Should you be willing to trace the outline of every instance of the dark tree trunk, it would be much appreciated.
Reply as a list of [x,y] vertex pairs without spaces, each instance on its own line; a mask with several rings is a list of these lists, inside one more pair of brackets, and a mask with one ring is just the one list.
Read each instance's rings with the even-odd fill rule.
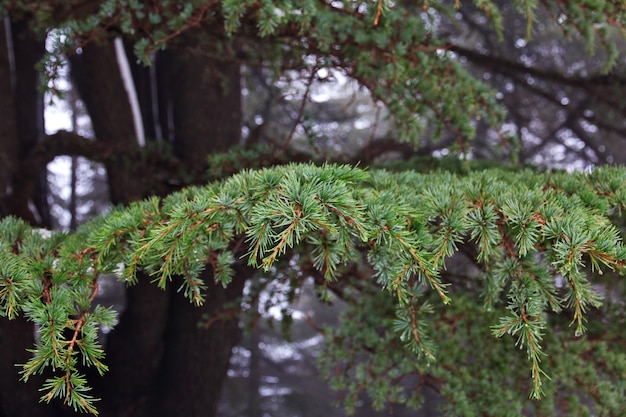
[[239,314],[233,303],[238,301],[242,294],[245,282],[250,272],[246,270],[240,273],[226,289],[212,281],[210,274],[205,274],[208,284],[206,303],[200,307],[194,307],[180,294],[172,291],[170,299],[171,307],[168,324],[164,336],[165,343],[164,360],[158,384],[158,391],[153,403],[156,407],[150,415],[157,417],[182,416],[207,417],[215,416],[226,376],[232,349],[240,339]]
[[[22,218],[36,225],[47,225],[48,221],[45,205],[40,204],[46,198],[37,198],[32,192],[43,185],[36,183],[43,178],[42,171],[30,176],[20,174],[21,165],[41,139],[43,134],[43,105],[42,96],[38,91],[39,79],[34,67],[43,53],[43,41],[37,40],[29,30],[25,21],[11,22],[5,16],[0,32],[0,210],[0,216],[14,215]],[[38,389],[43,381],[42,377],[34,377],[27,384],[19,380],[19,368],[14,365],[26,363],[30,354],[25,350],[34,347],[34,329],[32,323],[27,322],[23,317],[10,321],[3,317],[0,321],[0,417],[55,417],[57,408],[39,403],[40,393]],[[40,212],[35,214],[29,207],[29,202],[33,202]]]
[[34,335],[32,323],[26,321],[23,317],[10,321],[4,318],[0,322],[0,403],[1,407],[0,416],[5,417],[57,417],[57,411],[56,406],[39,403],[41,394],[38,390],[44,380],[39,376],[35,376],[25,383],[19,379],[19,368],[14,364],[24,364],[31,355],[25,350],[32,348],[34,343]]
[[120,318],[120,323],[108,337],[106,349],[107,354],[106,361],[110,369],[102,379],[93,374],[92,378],[96,383],[96,395],[103,399],[99,408],[102,417],[136,417],[149,416],[147,410],[154,393],[155,385],[163,355],[163,332],[167,324],[168,310],[168,294],[149,282],[149,278],[143,276],[137,285],[126,289],[126,308]]
[[[39,91],[39,76],[35,68],[44,53],[44,43],[29,30],[26,20],[11,20],[5,17],[1,35],[0,70],[1,79],[0,84],[0,107],[3,126],[0,130],[0,161],[2,165],[0,176],[0,196],[3,200],[0,206],[0,214],[6,215],[11,214],[21,217],[34,224],[49,227],[50,221],[47,205],[47,199],[39,193],[45,189],[45,172],[25,175],[19,171],[20,163],[24,161],[42,139],[44,134],[43,113],[43,97]],[[33,213],[28,204],[33,203],[37,210]]]
[[12,192],[12,178],[19,164],[19,143],[17,134],[16,117],[16,111],[13,82],[13,61],[10,54],[9,43],[5,26],[8,23],[6,18],[0,28],[0,114],[2,118],[2,122],[0,122],[0,215],[5,216],[13,212],[10,199]]
[[[103,399],[98,405],[103,417],[183,416],[190,417],[210,417],[215,415],[232,349],[239,339],[238,315],[232,312],[216,320],[207,329],[198,326],[201,320],[221,314],[239,301],[246,279],[254,272],[242,267],[234,281],[225,289],[208,278],[207,302],[201,307],[196,307],[175,290],[176,282],[165,292],[158,289],[145,276],[138,285],[127,290],[127,306],[116,329],[108,337],[106,362],[111,370],[97,382],[96,394]],[[204,178],[207,154],[222,151],[239,142],[241,127],[241,110],[239,66],[213,62],[204,57],[186,58],[186,53],[169,51],[162,55],[158,70],[168,70],[158,76],[162,82],[158,94],[159,108],[174,108],[173,118],[159,113],[159,120],[174,132],[174,149],[181,162],[195,180]],[[129,105],[116,62],[112,43],[88,45],[81,55],[72,58],[73,77],[90,114],[97,140],[107,144],[113,152],[132,149],[135,135]],[[137,162],[122,157],[107,164],[112,201],[123,204],[145,196],[140,172],[159,167],[143,167]],[[153,94],[146,89],[146,72],[134,71],[144,114]]]
[[168,143],[173,144],[174,140],[173,111],[172,98],[171,99],[172,83],[176,80],[170,80],[169,71],[168,52],[160,52],[155,55],[154,67],[156,72],[155,76],[158,95],[156,104],[158,116],[156,122],[163,138]]
[[70,60],[72,67],[72,78],[88,111],[97,140],[103,143],[115,157],[108,160],[106,166],[111,200],[113,204],[124,204],[144,197],[142,187],[141,178],[135,170],[136,166],[130,155],[137,147],[132,111],[117,62],[113,40],[101,42],[97,44],[91,44],[84,48],[81,54],[72,56]]
[[[16,54],[16,79],[15,86],[17,131],[19,142],[19,154],[20,160],[26,159],[36,145],[42,141],[45,133],[44,124],[43,96],[39,90],[40,84],[40,75],[36,68],[44,53],[44,43],[41,39],[37,39],[31,31],[27,20],[19,20],[12,23],[13,48]],[[50,228],[52,223],[47,201],[47,181],[45,169],[36,177],[36,182],[32,191],[29,196],[36,210],[36,220],[40,226]]]
[[[196,50],[168,51],[164,56],[169,72],[169,80],[168,84],[171,89],[172,115],[174,131],[174,149],[177,156],[196,171],[205,170],[207,156],[212,153],[225,151],[229,148],[240,143],[242,122],[241,85],[241,78],[239,65],[235,63],[219,62],[202,54]],[[201,41],[185,37],[186,45],[198,45]]]
[[43,140],[44,130],[43,97],[39,90],[40,76],[36,66],[44,54],[44,42],[40,39],[36,39],[29,29],[27,20],[12,21],[12,31],[13,49],[16,55],[15,66],[16,77],[15,82],[17,129],[19,140],[19,155],[21,159],[26,158],[36,144]]
[[[104,417],[183,416],[190,417],[210,417],[215,415],[232,349],[240,336],[236,307],[246,281],[254,272],[241,266],[234,281],[225,289],[209,280],[206,304],[196,308],[173,288],[161,292],[145,277],[127,292],[127,305],[117,328],[108,336],[106,361],[111,370],[103,377],[91,376],[95,395],[103,399],[97,405]],[[155,96],[146,81],[155,75],[144,71],[135,71],[135,79],[145,119],[144,125],[154,125],[153,119],[157,119],[164,136],[172,139],[175,152],[194,180],[203,180],[207,157],[209,153],[222,151],[239,142],[241,129],[240,77],[238,65],[213,61],[204,56],[171,49],[162,55],[155,70],[160,71],[158,101],[152,105]],[[147,165],[149,161],[136,159],[137,146],[131,108],[116,59],[113,41],[87,44],[80,55],[71,57],[72,77],[90,116],[97,142],[103,144],[109,157],[105,158],[112,203],[125,204],[147,196],[145,176],[154,174],[161,167]],[[41,95],[37,95],[38,77],[32,66],[41,56],[43,42],[27,37],[26,24],[17,24],[12,32],[21,44],[14,61],[10,59],[7,48],[0,48],[0,108],[3,120],[0,130],[0,191],[2,215],[14,214],[35,222],[35,217],[27,207],[39,173],[25,176],[32,184],[20,188],[20,165],[43,135]],[[33,327],[23,320],[9,321],[2,319],[0,327],[0,417],[74,415],[71,411],[58,406],[39,404],[41,380],[27,384],[21,383],[15,363],[24,363],[29,356],[25,349],[34,345]],[[0,35],[0,46],[8,45],[3,29]],[[213,320],[208,328],[197,325],[203,320]],[[18,79],[12,79],[11,74],[19,74]],[[10,71],[12,65],[20,71]],[[148,133],[156,135],[156,129]]]

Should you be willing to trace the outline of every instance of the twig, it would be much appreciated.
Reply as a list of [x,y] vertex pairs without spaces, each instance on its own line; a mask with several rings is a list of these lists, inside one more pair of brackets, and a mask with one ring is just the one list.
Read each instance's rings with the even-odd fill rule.
[[292,140],[298,125],[301,124],[307,100],[310,93],[310,90],[316,75],[318,68],[318,62],[317,59],[315,64],[312,68],[309,76],[304,94],[299,108],[297,117],[287,138],[281,147],[274,155],[275,158],[279,158],[286,150],[288,146]]

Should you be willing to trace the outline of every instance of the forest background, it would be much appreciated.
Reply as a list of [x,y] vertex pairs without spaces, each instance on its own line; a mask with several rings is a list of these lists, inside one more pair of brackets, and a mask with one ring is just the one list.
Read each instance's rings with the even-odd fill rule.
[[[38,259],[44,271],[26,273],[40,285],[25,289],[17,318],[12,316],[10,267],[1,272],[4,314],[14,319],[0,321],[0,416],[58,416],[94,406],[69,378],[86,373],[101,415],[332,415],[334,399],[363,416],[380,408],[402,415],[406,403],[426,399],[425,416],[441,405],[450,414],[502,415],[600,412],[620,416],[624,401],[623,284],[608,271],[598,277],[592,253],[602,242],[601,263],[623,272],[624,170],[595,171],[596,166],[626,163],[624,2],[451,1],[409,2],[83,1],[64,2],[5,1],[0,60],[0,160],[0,212],[3,217],[3,259]],[[81,366],[78,353],[76,363],[35,367],[24,384],[14,364],[24,364],[44,350],[46,339],[35,340],[34,324],[54,316],[52,308],[46,313],[46,273],[60,277],[50,285],[69,285],[57,266],[43,262],[72,247],[56,234],[51,243],[30,242],[45,251],[34,256],[23,241],[31,227],[71,231],[101,213],[114,225],[129,204],[153,196],[168,196],[184,187],[222,180],[242,170],[311,161],[347,163],[402,171],[434,172],[417,180],[433,188],[399,183],[397,192],[414,194],[415,200],[387,199],[386,208],[428,206],[426,195],[471,195],[470,184],[479,182],[501,202],[520,194],[502,196],[502,188],[529,184],[529,195],[550,185],[578,198],[563,204],[566,211],[581,206],[583,223],[572,225],[574,238],[594,221],[606,227],[585,242],[578,266],[595,285],[567,300],[574,284],[552,256],[559,239],[547,244],[537,201],[530,201],[524,222],[537,219],[541,237],[533,241],[540,251],[527,256],[521,238],[512,239],[515,255],[499,253],[508,249],[505,226],[495,228],[506,237],[485,239],[492,252],[480,251],[481,236],[463,222],[445,265],[431,259],[450,290],[454,308],[442,309],[436,294],[440,278],[429,282],[414,264],[406,282],[420,276],[421,284],[410,290],[421,308],[439,318],[429,330],[439,349],[438,362],[425,365],[431,346],[407,347],[399,341],[397,301],[377,293],[385,286],[371,254],[355,262],[340,263],[330,280],[323,264],[307,257],[307,250],[285,250],[283,260],[264,271],[228,257],[201,273],[213,274],[222,262],[234,265],[230,285],[203,275],[204,304],[195,307],[172,284],[163,290],[140,272],[136,284],[125,288],[98,277],[98,301],[122,313],[114,330],[106,335],[105,377]],[[528,400],[529,391],[538,394],[538,363],[532,352],[517,351],[514,338],[497,338],[489,333],[504,310],[515,310],[518,275],[498,276],[509,257],[529,263],[518,269],[551,280],[545,305],[538,307],[547,320],[538,331],[551,349],[547,399]],[[576,303],[594,305],[596,292],[605,296],[600,308],[590,310],[589,333],[583,337],[568,325],[577,314]],[[85,309],[64,314],[63,331],[49,340],[70,340]],[[44,385],[61,401],[41,405],[39,387],[69,366],[61,385]],[[542,177],[544,168],[598,173],[587,190],[584,176]],[[325,390],[310,365],[317,358],[340,395]],[[325,174],[361,194],[360,181],[327,167]],[[252,249],[253,234],[236,245],[223,244],[238,259]],[[71,115],[63,131],[50,129],[53,111]],[[505,362],[483,362],[462,346],[480,346],[486,361],[504,354]],[[116,321],[103,313],[88,324],[99,331]],[[520,179],[508,176],[527,163],[541,168]],[[495,312],[482,306],[490,290],[496,295]],[[73,236],[97,236],[94,225]],[[498,291],[485,283],[493,279],[505,280]],[[349,323],[369,323],[371,334]],[[504,168],[473,176],[490,165]],[[273,329],[260,316],[278,319]],[[432,220],[433,236],[444,220]],[[36,308],[24,302],[31,299],[44,303]],[[242,326],[254,330],[241,340]],[[416,244],[428,253],[433,243]],[[493,203],[500,216],[508,209]],[[453,172],[460,177],[446,177],[440,170]],[[91,337],[80,327],[81,341]],[[316,294],[333,306],[319,304]],[[470,219],[472,206],[461,212]]]

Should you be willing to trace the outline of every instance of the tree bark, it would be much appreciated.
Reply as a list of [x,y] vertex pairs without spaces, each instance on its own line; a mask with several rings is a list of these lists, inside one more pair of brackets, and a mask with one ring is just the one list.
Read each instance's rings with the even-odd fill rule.
[[[102,416],[164,416],[210,417],[215,416],[233,345],[240,339],[237,306],[246,281],[254,272],[242,266],[233,282],[225,289],[213,282],[209,271],[207,301],[202,307],[195,307],[173,288],[162,292],[146,277],[127,291],[127,306],[116,329],[109,334],[106,349],[110,371],[103,377],[90,377]],[[166,124],[165,136],[171,132],[176,155],[195,181],[205,179],[206,158],[209,153],[222,151],[239,142],[241,131],[241,106],[239,65],[215,61],[199,54],[189,55],[188,51],[169,49],[155,70],[162,71],[158,106],[172,111],[145,116],[158,119],[162,126]],[[96,141],[104,155],[112,203],[125,204],[148,195],[145,178],[161,168],[134,157],[137,147],[131,109],[116,60],[113,41],[86,44],[81,54],[71,57],[72,77],[91,118]],[[0,48],[0,108],[4,119],[0,131],[0,159],[6,163],[0,170],[0,183],[3,200],[1,215],[14,214],[35,221],[27,206],[39,174],[45,170],[45,157],[33,151],[41,140],[43,132],[41,96],[35,95],[39,79],[33,68],[27,70],[41,55],[43,42],[22,36],[26,26],[17,26],[13,31],[20,36],[19,66],[20,84],[11,82],[11,62],[6,48]],[[16,321],[0,320],[0,417],[73,415],[72,411],[53,405],[41,405],[39,401],[41,381],[27,384],[20,382],[15,362],[24,363],[29,355],[25,349],[33,345],[34,335],[33,326],[21,319]],[[145,83],[140,83],[141,97],[149,97]],[[17,184],[21,194],[6,195]],[[198,324],[210,318],[212,322],[206,329]],[[4,30],[0,34],[1,46],[7,45]],[[143,107],[146,114],[148,101],[143,100]],[[145,73],[137,77],[145,81]]]
[[113,204],[124,204],[144,197],[142,187],[141,175],[136,170],[137,166],[130,160],[129,155],[137,146],[132,111],[117,62],[113,40],[104,40],[97,44],[93,43],[85,47],[80,55],[75,55],[70,58],[72,69],[72,78],[86,107],[90,117],[96,139],[104,144],[119,157],[114,160],[110,159],[105,162],[109,186],[111,200]]
[[26,321],[23,317],[10,321],[3,317],[0,322],[0,417],[57,417],[58,409],[52,404],[39,403],[41,394],[38,390],[42,385],[44,378],[39,375],[34,376],[26,383],[20,381],[19,368],[14,365],[26,363],[30,356],[26,349],[32,348],[34,343],[34,332],[32,323]]
[[[38,218],[29,207],[29,201],[33,201],[39,209],[43,208],[33,192],[45,171],[39,168],[26,182],[25,177],[19,174],[21,164],[40,140],[43,134],[43,104],[42,97],[38,90],[38,75],[35,70],[34,66],[41,56],[43,49],[43,41],[37,40],[29,30],[25,21],[17,22],[5,17],[0,32],[0,114],[2,118],[0,125],[0,216],[15,215],[35,224],[46,223],[45,216]],[[19,368],[14,365],[26,363],[30,355],[26,350],[34,346],[34,326],[22,317],[10,321],[3,317],[0,322],[0,417],[7,417],[56,417],[58,409],[53,405],[40,404],[39,400],[41,394],[38,390],[44,380],[41,376],[34,376],[27,384],[19,380]]]
[[245,267],[226,288],[214,282],[208,272],[204,274],[208,284],[206,301],[202,307],[195,307],[179,293],[171,291],[169,320],[164,335],[165,346],[164,359],[158,384],[158,391],[153,403],[156,407],[150,415],[157,417],[181,416],[198,417],[210,417],[216,415],[223,384],[226,378],[232,349],[240,338],[238,301],[242,294],[245,282],[250,273]]
[[[30,29],[28,20],[22,19],[13,22],[12,28],[13,36],[13,45],[16,56],[16,81],[15,86],[17,131],[19,142],[19,154],[20,160],[26,158],[34,147],[43,140],[45,134],[44,119],[44,107],[43,94],[39,91],[41,77],[36,67],[45,52],[44,41],[36,36]],[[33,191],[28,197],[36,209],[36,220],[40,226],[50,228],[52,223],[48,206],[47,195],[47,178],[45,167],[38,175]]]
[[120,318],[119,324],[108,336],[106,348],[106,360],[109,370],[102,379],[93,374],[91,379],[95,384],[95,394],[103,401],[98,405],[101,417],[136,417],[149,416],[147,409],[153,399],[158,371],[163,355],[163,332],[167,324],[168,308],[168,291],[162,291],[145,276],[141,276],[138,284],[126,290],[126,307]]
[[[215,152],[223,152],[232,146],[240,143],[242,122],[241,79],[239,63],[218,62],[195,49],[185,50],[167,51],[163,58],[167,66],[172,107],[174,142],[174,151],[178,157],[186,162],[194,172],[204,172],[208,155]],[[202,42],[202,38],[185,35],[185,45],[197,45]]]
[[[232,349],[240,338],[239,317],[237,307],[246,281],[255,272],[244,266],[239,266],[234,281],[225,289],[213,282],[209,272],[204,271],[208,286],[206,303],[201,307],[195,307],[180,294],[171,291],[169,320],[164,335],[165,344],[157,395],[151,415],[164,417],[178,415],[194,417],[210,417],[216,414],[223,383],[226,377]],[[170,102],[159,108],[172,109],[170,127],[173,131],[175,153],[196,178],[205,178],[206,157],[213,152],[221,152],[240,142],[242,121],[241,88],[239,64],[217,61],[203,55],[182,50],[169,50],[161,55],[158,68],[166,73],[161,75],[162,99]],[[185,45],[199,45],[205,42],[198,33],[184,35]],[[202,320],[211,320],[208,328],[201,327]]]
[[36,145],[43,140],[44,130],[43,97],[39,91],[40,75],[36,68],[44,53],[44,42],[40,39],[36,39],[34,34],[30,31],[27,20],[13,20],[12,25],[13,48],[16,57],[15,64],[16,79],[15,84],[17,134],[19,138],[19,155],[21,159],[25,158]]
[[[103,378],[98,378],[95,394],[103,399],[98,405],[103,417],[119,417],[168,416],[209,417],[215,415],[232,350],[239,338],[238,314],[231,313],[216,321],[207,329],[197,326],[203,318],[222,314],[224,310],[237,305],[246,280],[253,272],[242,266],[236,279],[225,289],[215,284],[207,271],[208,288],[206,304],[197,308],[173,288],[164,292],[158,289],[145,276],[137,286],[127,290],[127,306],[116,329],[109,334],[106,348],[109,371]],[[162,82],[158,96],[160,108],[173,108],[172,119],[160,114],[160,120],[171,124],[166,131],[173,131],[175,153],[195,182],[205,178],[206,157],[209,153],[222,151],[239,142],[241,127],[241,108],[239,70],[238,65],[211,62],[207,57],[195,56],[188,58],[186,52],[171,50],[161,56],[159,77]],[[105,144],[112,152],[123,153],[130,149],[135,136],[129,104],[117,66],[112,43],[103,42],[98,45],[88,45],[80,56],[71,57],[73,76],[91,117],[97,141]],[[141,164],[148,161],[129,161],[122,158],[107,159],[106,164],[113,203],[124,204],[145,196],[143,172],[152,176],[157,167]],[[144,87],[140,95],[145,98],[147,94]]]
[[12,178],[19,164],[18,149],[19,145],[17,133],[16,118],[16,109],[15,105],[12,67],[14,63],[11,58],[9,46],[10,44],[7,38],[7,28],[5,27],[9,22],[5,17],[0,32],[0,115],[2,115],[2,121],[0,124],[0,215],[4,216],[11,214],[12,210],[9,205],[10,201],[9,198],[12,191]]
[[[0,74],[2,79],[0,83],[0,107],[3,126],[0,130],[0,143],[3,148],[0,152],[0,160],[3,166],[0,176],[0,198],[4,199],[0,206],[0,215],[14,214],[34,224],[49,226],[50,222],[47,206],[47,200],[41,191],[45,189],[45,171],[38,172],[27,179],[17,174],[20,164],[43,138],[44,133],[43,114],[43,97],[39,90],[39,75],[35,67],[43,55],[44,49],[43,40],[37,38],[30,30],[26,20],[16,20],[5,17],[0,43]],[[31,201],[38,210],[34,213],[29,206]]]

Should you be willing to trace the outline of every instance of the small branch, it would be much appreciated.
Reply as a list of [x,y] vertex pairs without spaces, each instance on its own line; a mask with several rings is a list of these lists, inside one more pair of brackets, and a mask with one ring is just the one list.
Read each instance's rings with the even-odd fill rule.
[[222,319],[229,319],[236,316],[241,312],[241,309],[238,305],[237,307],[233,307],[222,311],[209,318],[204,322],[203,327],[206,330],[213,324]]
[[302,101],[300,105],[296,119],[289,134],[287,138],[279,150],[275,153],[274,157],[279,158],[286,150],[288,146],[292,140],[298,125],[299,126],[302,122],[302,120],[304,113],[305,107],[309,96],[311,87],[314,81],[317,72],[318,66],[317,62],[312,68],[309,76],[307,82],[306,88],[302,98]]

